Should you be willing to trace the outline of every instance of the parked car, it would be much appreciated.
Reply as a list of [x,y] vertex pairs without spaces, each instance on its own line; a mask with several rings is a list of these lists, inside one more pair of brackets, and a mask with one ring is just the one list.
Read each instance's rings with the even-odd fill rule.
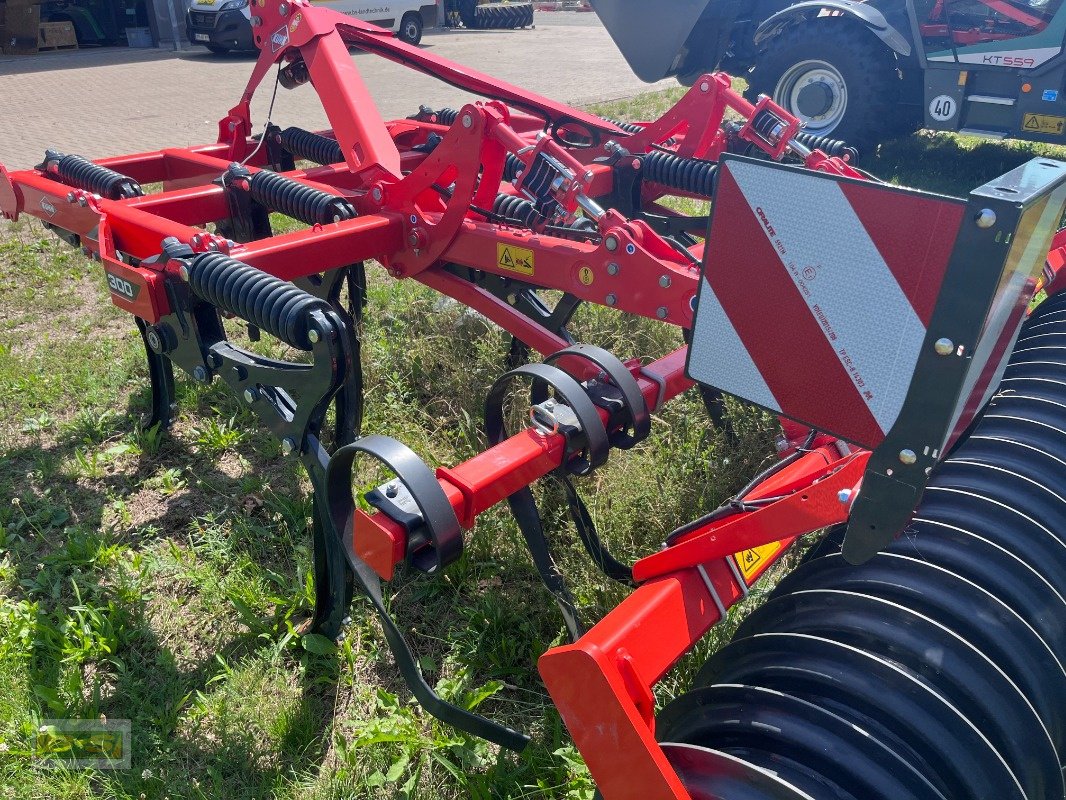
[[[253,38],[249,0],[193,0],[186,17],[187,35],[191,43],[204,45],[212,52],[221,54],[232,51],[253,51],[257,49]],[[418,45],[425,27],[437,27],[442,16],[438,7],[439,0],[388,0],[373,2],[366,0],[315,0],[339,12],[393,31],[402,41]]]

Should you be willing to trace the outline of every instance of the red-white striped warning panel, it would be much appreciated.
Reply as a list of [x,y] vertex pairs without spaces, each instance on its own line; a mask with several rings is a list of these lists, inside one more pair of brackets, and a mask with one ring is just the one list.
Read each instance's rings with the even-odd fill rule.
[[687,369],[691,378],[867,447],[879,445],[895,421],[906,396],[964,212],[963,201],[749,160],[726,160],[721,164]]

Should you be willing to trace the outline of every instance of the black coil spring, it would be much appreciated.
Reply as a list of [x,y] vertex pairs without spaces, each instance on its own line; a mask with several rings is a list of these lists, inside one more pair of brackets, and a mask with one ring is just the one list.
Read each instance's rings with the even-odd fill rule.
[[190,289],[201,299],[250,323],[298,349],[309,351],[313,347],[308,334],[311,321],[311,313],[316,310],[330,311],[330,304],[293,285],[221,253],[198,254],[190,261],[188,269]]
[[456,120],[460,111],[454,109],[445,107],[433,113],[435,115],[437,124],[451,126]]
[[559,175],[555,167],[542,156],[538,156],[529,167],[522,185],[523,190],[534,196],[536,205],[546,217],[554,217],[560,212],[560,205],[553,195],[552,184]]
[[[549,222],[532,202],[522,197],[505,194],[499,194],[493,204],[493,213],[509,222],[528,228],[542,230]],[[579,217],[568,224],[553,224],[550,231],[551,235],[563,238],[587,238],[586,234],[597,232],[597,225],[593,220],[585,217]]]
[[537,228],[546,222],[545,218],[532,202],[522,197],[505,194],[499,194],[496,198],[493,205],[493,213],[528,228]]
[[505,160],[503,179],[508,182],[513,183],[524,169],[526,167],[519,157],[512,153],[508,153]]
[[323,165],[327,165],[342,162],[344,158],[340,145],[336,140],[296,127],[290,127],[279,133],[279,142],[283,148],[296,157]]
[[859,153],[857,149],[848,145],[843,140],[835,139],[825,136],[818,136],[810,133],[798,132],[794,138],[802,144],[812,150],[820,150],[829,156],[843,158],[852,162],[857,161]]
[[79,155],[65,155],[52,151],[47,151],[45,165],[54,165],[55,173],[68,184],[112,200],[142,196],[143,191],[140,185],[131,178],[108,168],[98,165]]
[[768,110],[763,110],[756,115],[751,120],[751,124],[756,133],[768,141],[772,141],[775,127],[785,124],[778,117]]
[[717,165],[713,162],[697,159],[687,158],[659,151],[654,151],[643,157],[643,167],[644,179],[676,189],[709,198],[713,193]]
[[308,224],[326,224],[353,218],[357,215],[353,206],[345,199],[305,185],[297,181],[267,170],[262,170],[251,176],[249,190],[253,199],[271,209]]

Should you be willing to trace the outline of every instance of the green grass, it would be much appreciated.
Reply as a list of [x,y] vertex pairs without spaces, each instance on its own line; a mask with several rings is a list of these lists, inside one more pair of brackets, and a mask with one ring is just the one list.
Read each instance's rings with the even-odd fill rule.
[[[403,575],[389,589],[389,604],[408,629],[429,680],[454,701],[533,733],[533,744],[519,757],[439,725],[414,705],[395,671],[379,626],[362,600],[340,644],[295,633],[311,610],[308,482],[233,396],[180,380],[181,417],[167,435],[141,428],[149,397],[139,338],[128,317],[111,306],[98,268],[26,221],[0,228],[0,600],[0,798],[149,798],[592,797],[594,787],[536,675],[537,656],[564,639],[562,624],[504,510],[486,512],[470,536],[466,556],[436,579]],[[375,270],[364,337],[369,431],[395,435],[434,465],[459,463],[482,449],[481,408],[487,389],[502,372],[506,340],[502,333],[416,284],[391,281]],[[765,415],[732,407],[740,444],[732,446],[709,424],[698,398],[684,395],[658,415],[652,438],[579,484],[603,537],[625,559],[651,551],[675,525],[713,507],[769,456],[775,424]],[[920,134],[886,145],[863,165],[882,178],[935,191],[962,193],[1035,155],[1064,155],[1055,148]],[[102,716],[133,720],[133,767],[122,771],[45,771],[27,752],[42,718]],[[590,307],[575,319],[576,335],[625,355],[653,356],[677,345],[675,330]],[[624,596],[593,573],[558,509],[558,491],[543,486],[547,521],[585,617],[596,619]],[[682,689],[703,658],[729,636],[741,607],[661,684],[660,703]],[[681,94],[677,90],[595,108],[621,118],[648,119]]]

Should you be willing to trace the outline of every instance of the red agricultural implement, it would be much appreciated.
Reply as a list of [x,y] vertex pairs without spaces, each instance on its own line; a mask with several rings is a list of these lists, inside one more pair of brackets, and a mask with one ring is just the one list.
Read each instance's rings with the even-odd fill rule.
[[[262,51],[243,98],[219,124],[219,143],[91,161],[50,151],[35,170],[0,173],[0,209],[8,219],[29,213],[103,266],[114,304],[134,315],[147,349],[156,423],[167,425],[174,409],[174,364],[200,382],[224,381],[308,471],[314,492],[315,631],[335,636],[357,590],[374,604],[400,671],[420,703],[437,718],[509,748],[524,747],[523,734],[447,703],[427,685],[404,635],[385,608],[381,587],[401,565],[435,575],[457,559],[479,514],[506,500],[573,639],[540,658],[540,675],[605,797],[846,800],[1062,798],[1066,724],[1066,302],[1057,293],[1063,254],[1052,242],[1066,202],[1066,164],[1038,158],[958,199],[887,186],[854,168],[841,144],[810,141],[793,118],[764,97],[754,106],[732,91],[728,75],[706,74],[661,119],[617,125],[426,54],[375,28],[300,0],[270,4],[258,0],[251,19]],[[586,630],[549,547],[530,485],[545,475],[586,475],[649,435],[655,410],[698,383],[712,409],[723,391],[781,416],[780,458],[724,505],[674,531],[657,551],[625,565],[607,551],[576,491],[567,491],[580,540],[605,577],[633,587],[624,601]],[[398,440],[361,433],[362,389],[357,328],[370,258],[396,279],[415,280],[478,312],[514,336],[513,364],[488,393],[484,422],[490,448],[465,463],[433,469]],[[700,673],[696,686],[656,714],[655,686],[798,537],[828,527],[830,532]],[[354,45],[487,99],[388,123],[379,116],[348,52]],[[599,304],[682,328],[689,345],[649,362],[571,341],[567,324],[580,303]],[[281,86],[312,84],[333,127],[324,133],[270,126],[257,134],[249,110],[252,94],[275,66]],[[287,361],[267,358],[229,339],[223,320],[235,318],[304,354]],[[356,458],[378,461],[393,478],[368,492],[352,491]],[[669,197],[712,199],[710,218],[680,216]],[[273,234],[269,214],[278,211],[307,225],[293,233]],[[527,387],[528,422],[514,424],[515,384]],[[1039,287],[1048,297],[1029,311]]]

